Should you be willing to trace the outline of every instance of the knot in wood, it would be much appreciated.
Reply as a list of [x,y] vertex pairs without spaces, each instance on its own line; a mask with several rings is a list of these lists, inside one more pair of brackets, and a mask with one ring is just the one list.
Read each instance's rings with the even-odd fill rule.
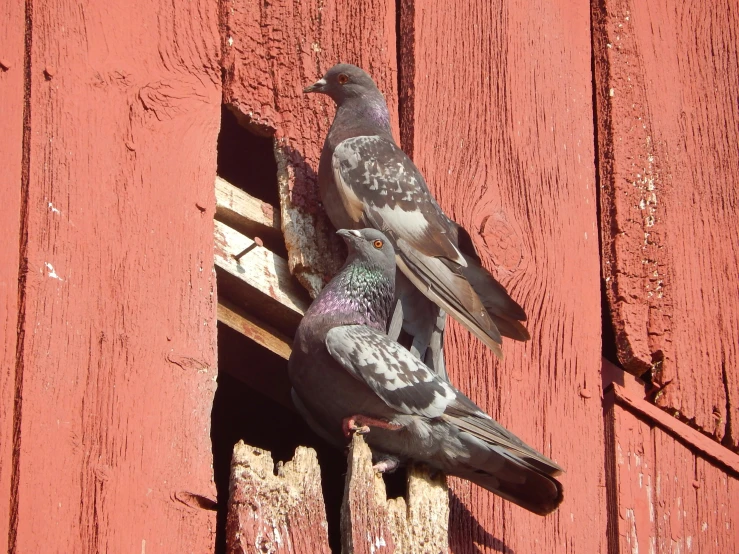
[[518,234],[508,220],[504,212],[500,211],[484,217],[481,223],[479,232],[483,239],[487,253],[493,260],[496,266],[510,270],[518,268],[523,258],[523,244]]

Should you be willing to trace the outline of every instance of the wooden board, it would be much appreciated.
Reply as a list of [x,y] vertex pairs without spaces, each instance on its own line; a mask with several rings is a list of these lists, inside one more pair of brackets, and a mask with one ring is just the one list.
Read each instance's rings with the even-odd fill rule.
[[593,3],[599,168],[601,185],[603,268],[620,360],[627,369],[637,374],[652,369],[656,383],[664,386],[657,403],[734,448],[739,447],[739,301],[733,284],[739,281],[739,226],[735,224],[739,203],[736,184],[739,180],[739,115],[736,92],[739,85],[739,62],[736,49],[739,14],[731,0],[714,0],[697,4],[662,0],[655,2],[611,0]]
[[[739,500],[739,472],[719,463],[685,440],[692,430],[676,419],[673,425],[687,428],[681,436],[674,435],[674,430],[651,418],[640,408],[640,404],[653,407],[645,401],[628,399],[617,389],[606,394],[606,414],[607,444],[610,463],[608,468],[609,514],[609,552],[628,554],[635,552],[735,552],[739,539],[739,513],[735,508]],[[717,450],[724,447],[713,445]]]
[[565,500],[557,514],[542,519],[459,480],[450,480],[453,493],[450,527],[452,552],[605,552],[606,522],[603,456],[603,425],[600,396],[601,334],[598,235],[594,168],[589,5],[558,0],[527,2],[476,0],[442,5],[428,0],[406,0],[401,3],[401,114],[404,147],[415,159],[444,210],[467,228],[484,262],[527,310],[532,340],[525,344],[504,341],[505,362],[497,362],[488,350],[457,324],[451,324],[446,341],[447,365],[453,382],[513,432],[560,463],[567,471],[562,478]]
[[29,3],[30,119],[28,214],[24,227],[28,265],[20,362],[23,368],[17,484],[12,493],[18,507],[13,552],[209,552],[213,549],[215,513],[192,499],[214,497],[209,427],[216,372],[216,298],[213,256],[214,177],[221,98],[220,51],[217,3],[197,1],[184,4],[142,1],[71,5],[43,1]]
[[334,114],[333,102],[325,96],[303,94],[302,89],[320,78],[327,69],[339,61],[355,63],[370,71],[386,93],[391,110],[393,125],[397,130],[397,78],[395,1],[391,0],[362,0],[355,2],[337,2],[276,0],[268,3],[247,3],[225,0],[223,11],[225,18],[224,55],[225,70],[224,99],[253,131],[274,135],[281,200],[281,220],[289,257],[290,269],[313,296],[341,265],[343,249],[320,206],[316,182],[316,170],[321,148]]
[[25,7],[22,2],[4,2],[0,8],[0,19],[4,22],[0,27],[0,107],[0,189],[3,195],[0,205],[0,299],[0,496],[3,500],[0,504],[0,550],[5,550],[9,535],[11,515],[16,513],[17,505],[10,502],[14,470],[13,447],[17,435],[14,431],[14,409],[16,397],[16,351],[18,332],[18,282],[23,273],[20,269],[22,195],[28,182],[22,178],[24,133],[25,61],[24,57]]

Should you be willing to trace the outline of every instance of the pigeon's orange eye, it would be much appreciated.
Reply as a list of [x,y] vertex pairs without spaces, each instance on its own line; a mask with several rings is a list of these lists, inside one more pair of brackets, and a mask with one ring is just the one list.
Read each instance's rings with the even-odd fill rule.
[[347,74],[342,73],[338,75],[338,80],[339,84],[343,85],[347,83],[349,80],[349,78]]
[[373,246],[377,249],[381,249],[383,245],[384,244],[382,240],[378,239],[377,239],[373,241]]

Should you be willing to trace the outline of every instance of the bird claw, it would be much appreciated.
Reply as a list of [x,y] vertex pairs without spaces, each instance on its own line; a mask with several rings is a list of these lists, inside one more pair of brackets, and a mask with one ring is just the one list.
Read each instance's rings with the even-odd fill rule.
[[356,420],[354,417],[350,417],[343,420],[342,424],[344,435],[347,437],[349,437],[354,433],[362,435],[366,434],[370,432],[369,426],[365,425],[358,425]]
[[370,426],[382,429],[395,431],[403,428],[403,426],[399,424],[384,420],[361,415],[354,415],[344,419],[342,423],[342,428],[344,433],[347,438],[353,434],[351,433],[362,434],[366,434],[370,432]]

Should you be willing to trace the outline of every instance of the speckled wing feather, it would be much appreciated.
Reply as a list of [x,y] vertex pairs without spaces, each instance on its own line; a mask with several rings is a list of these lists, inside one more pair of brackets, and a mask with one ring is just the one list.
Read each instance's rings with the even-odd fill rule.
[[357,208],[361,208],[369,216],[379,216],[393,232],[426,256],[443,256],[465,267],[466,261],[453,241],[456,237],[456,230],[431,195],[423,177],[408,156],[392,141],[379,136],[359,136],[342,141],[336,148],[332,158],[332,167],[336,184],[347,212],[354,218],[358,215]]
[[347,325],[333,328],[327,334],[325,344],[331,356],[357,379],[366,383],[387,405],[401,413],[409,415],[419,415],[432,418],[440,417],[451,402],[455,400],[458,391],[431,371],[425,364],[396,342],[392,341],[385,335],[369,327],[361,325]]
[[443,417],[462,431],[492,446],[500,447],[520,461],[528,464],[537,470],[550,476],[555,476],[563,472],[562,468],[553,461],[526,444],[515,435],[506,429],[484,412],[462,393],[458,392],[455,401],[448,406]]

